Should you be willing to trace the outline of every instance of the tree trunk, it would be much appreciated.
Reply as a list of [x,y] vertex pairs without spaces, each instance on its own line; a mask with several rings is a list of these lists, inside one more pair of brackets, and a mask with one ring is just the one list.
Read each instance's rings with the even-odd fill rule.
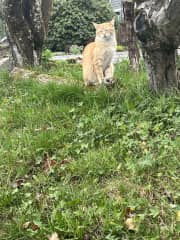
[[150,85],[153,90],[157,92],[161,91],[165,91],[170,88],[174,88],[178,87],[177,71],[176,60],[176,50],[180,43],[180,0],[153,0],[151,1],[141,1],[141,4],[138,5],[139,12],[135,20],[134,24],[135,30],[140,41],[145,62],[147,66]]
[[123,6],[124,18],[126,26],[127,37],[128,45],[128,51],[129,59],[131,67],[133,70],[137,70],[139,67],[139,61],[140,57],[139,50],[137,44],[137,38],[134,29],[133,25],[135,17],[134,8],[134,2],[130,2],[125,0],[124,2],[123,0]]
[[177,78],[176,61],[176,50],[174,49],[166,49],[162,48],[153,50],[151,49],[143,48],[143,54],[147,67],[150,82],[151,88],[157,92],[162,89],[174,88],[177,87],[177,81],[176,76]]
[[11,48],[15,67],[16,66],[21,67],[29,65],[31,66],[35,66],[40,64],[43,45],[47,30],[47,26],[50,14],[52,4],[52,0],[23,0],[19,1],[9,0],[4,0],[4,12],[7,31],[7,35]]
[[5,0],[0,0],[0,40],[3,36],[4,38],[5,32],[5,26],[4,22],[3,7],[3,1]]

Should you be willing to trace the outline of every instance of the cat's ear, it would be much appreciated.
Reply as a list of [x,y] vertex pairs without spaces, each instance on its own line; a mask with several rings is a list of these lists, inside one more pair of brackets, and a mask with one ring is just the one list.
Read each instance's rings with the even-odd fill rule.
[[111,23],[114,27],[115,20],[115,17],[113,17],[112,21],[111,19]]
[[93,22],[93,24],[95,28],[96,30],[98,26],[98,24]]

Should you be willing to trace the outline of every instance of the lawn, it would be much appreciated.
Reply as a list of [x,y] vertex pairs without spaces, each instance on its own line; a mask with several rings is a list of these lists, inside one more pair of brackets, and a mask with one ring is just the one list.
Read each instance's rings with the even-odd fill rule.
[[127,62],[117,64],[115,76],[118,81],[113,89],[99,88],[85,88],[82,83],[81,70],[80,65],[72,65],[65,62],[43,71],[69,79],[70,83],[59,85],[52,83],[44,85],[34,80],[14,80],[5,72],[0,72],[0,240],[46,240],[51,233],[57,232],[61,240],[156,240],[178,240],[180,233],[180,220],[178,216],[180,209],[180,93],[174,92],[164,95],[156,95],[149,91],[146,74],[143,68],[138,74],[130,71]]

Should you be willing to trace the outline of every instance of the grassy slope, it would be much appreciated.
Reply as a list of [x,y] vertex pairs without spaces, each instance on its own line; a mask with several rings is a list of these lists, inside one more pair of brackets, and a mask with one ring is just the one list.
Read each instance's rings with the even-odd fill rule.
[[[155,240],[178,239],[178,224],[176,220],[176,214],[180,206],[180,180],[178,174],[180,155],[180,96],[175,93],[166,96],[155,96],[148,90],[145,73],[134,74],[129,72],[128,65],[124,63],[116,67],[117,86],[112,90],[100,89],[86,89],[81,86],[81,68],[77,66],[69,66],[63,63],[57,68],[51,69],[49,73],[73,79],[75,84],[58,86],[54,84],[42,85],[32,81],[12,81],[6,73],[1,73],[0,78],[0,196],[0,240],[12,240],[47,239],[48,235],[54,231],[58,232],[61,239],[90,239],[113,240],[130,239]],[[43,167],[47,154],[58,163],[47,174]],[[136,231],[129,231],[125,225],[125,220],[133,215],[135,220]],[[31,221],[30,226],[26,230],[23,224]],[[39,229],[35,231],[31,229],[33,225]]]

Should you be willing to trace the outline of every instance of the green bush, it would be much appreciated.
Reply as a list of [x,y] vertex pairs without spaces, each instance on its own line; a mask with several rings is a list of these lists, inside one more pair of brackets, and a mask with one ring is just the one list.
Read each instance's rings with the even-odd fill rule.
[[45,49],[42,54],[42,60],[46,62],[48,62],[51,58],[53,55],[53,54],[49,49]]
[[95,30],[93,26],[92,22],[96,22],[99,23],[111,20],[113,16],[113,12],[108,0],[98,0],[100,1],[92,0],[67,0],[61,1],[59,0],[55,2],[52,16],[50,20],[49,27],[49,31],[46,43],[46,47],[54,51],[69,51],[70,45],[85,45],[93,39],[95,34]]
[[83,46],[72,45],[69,50],[70,53],[73,54],[81,54],[82,50],[83,50]]
[[128,49],[127,48],[127,47],[122,45],[118,45],[116,49],[119,53],[120,52]]

